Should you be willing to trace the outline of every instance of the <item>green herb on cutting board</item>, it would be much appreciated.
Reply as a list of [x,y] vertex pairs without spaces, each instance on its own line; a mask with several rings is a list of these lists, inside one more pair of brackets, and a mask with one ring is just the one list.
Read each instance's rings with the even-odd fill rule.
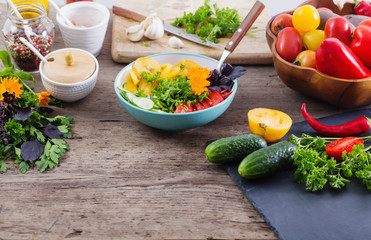
[[[371,191],[371,155],[369,151],[371,147],[365,148],[363,142],[357,145],[353,145],[352,151],[347,154],[343,152],[342,157],[342,161],[337,161],[334,157],[329,157],[326,151],[327,142],[328,143],[340,138],[330,138],[314,137],[304,134],[300,138],[292,134],[288,140],[297,145],[297,149],[294,155],[294,163],[297,167],[294,176],[297,183],[306,183],[306,189],[313,192],[323,189],[327,183],[328,183],[331,188],[340,189],[350,182],[350,178],[358,178],[366,185],[367,189]],[[371,136],[358,138],[358,139],[369,140]]]
[[180,18],[176,18],[172,25],[178,27],[185,27],[186,31],[190,33],[196,34],[203,40],[207,40],[215,43],[219,40],[216,38],[225,37],[229,33],[234,33],[238,28],[241,22],[241,18],[238,13],[236,9],[226,8],[220,9],[215,2],[211,8],[210,4],[210,0],[205,0],[204,5],[199,7],[194,13],[188,13],[184,12],[184,16]]

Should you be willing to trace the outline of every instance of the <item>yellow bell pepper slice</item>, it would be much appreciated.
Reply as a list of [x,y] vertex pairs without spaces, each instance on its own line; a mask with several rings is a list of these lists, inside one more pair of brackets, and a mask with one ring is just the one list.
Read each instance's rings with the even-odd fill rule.
[[249,126],[251,133],[259,135],[264,138],[268,142],[272,142],[276,141],[280,139],[288,132],[292,125],[292,120],[289,115],[283,112],[276,110],[264,108],[254,108],[248,112],[248,118]]

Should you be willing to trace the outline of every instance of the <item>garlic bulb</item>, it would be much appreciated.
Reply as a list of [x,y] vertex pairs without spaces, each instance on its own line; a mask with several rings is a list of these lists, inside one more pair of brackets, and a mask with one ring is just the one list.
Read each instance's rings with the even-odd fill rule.
[[150,15],[142,22],[145,32],[144,31],[144,36],[148,38],[153,40],[161,38],[164,34],[164,28],[161,19],[156,16],[152,15]]
[[152,14],[149,16],[143,21],[138,25],[130,26],[132,27],[127,28],[126,33],[127,36],[129,40],[136,42],[141,40],[143,36],[153,40],[161,38],[164,34],[164,29],[163,24],[160,18],[159,18],[154,14]]
[[139,24],[139,25],[132,26],[128,28],[127,27],[126,33],[129,40],[136,42],[141,40],[144,34],[144,29],[142,25],[143,24]]
[[174,36],[173,36],[169,38],[168,43],[170,47],[178,49],[182,48],[184,45],[184,43],[178,38]]

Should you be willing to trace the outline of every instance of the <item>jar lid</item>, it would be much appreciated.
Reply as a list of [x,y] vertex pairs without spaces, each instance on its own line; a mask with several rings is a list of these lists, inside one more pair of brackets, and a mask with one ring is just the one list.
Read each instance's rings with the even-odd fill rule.
[[74,83],[81,82],[87,79],[92,76],[96,68],[94,59],[87,53],[83,51],[73,50],[62,50],[64,51],[59,51],[53,54],[48,58],[48,62],[44,64],[43,71],[46,76],[51,80],[62,83]]

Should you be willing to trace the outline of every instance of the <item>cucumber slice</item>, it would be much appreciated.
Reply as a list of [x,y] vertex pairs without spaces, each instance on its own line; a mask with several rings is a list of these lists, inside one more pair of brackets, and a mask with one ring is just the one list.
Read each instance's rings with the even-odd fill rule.
[[143,97],[133,97],[131,101],[137,106],[140,108],[147,110],[149,110],[153,108],[154,107],[154,103],[151,99]]

